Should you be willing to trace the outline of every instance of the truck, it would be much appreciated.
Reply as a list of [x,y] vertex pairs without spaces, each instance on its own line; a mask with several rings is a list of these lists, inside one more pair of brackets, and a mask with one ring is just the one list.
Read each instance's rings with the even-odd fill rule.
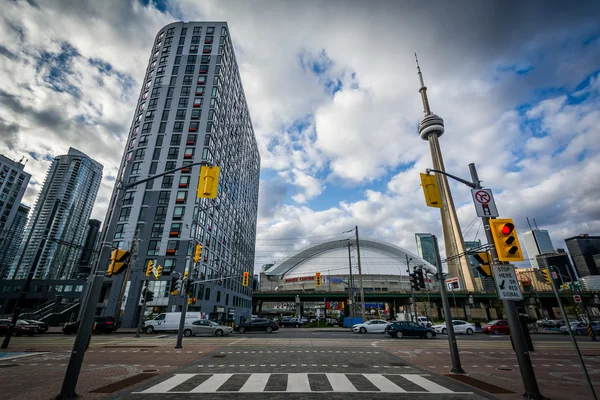
[[[179,324],[181,316],[181,312],[169,312],[167,313],[162,313],[157,316],[153,319],[144,322],[144,331],[149,334],[160,331],[177,331],[179,327]],[[186,315],[185,324],[189,324],[196,320],[201,319],[200,312],[188,312]]]

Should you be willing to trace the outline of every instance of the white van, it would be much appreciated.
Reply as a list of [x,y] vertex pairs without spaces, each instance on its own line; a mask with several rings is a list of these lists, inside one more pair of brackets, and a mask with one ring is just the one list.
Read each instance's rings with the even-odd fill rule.
[[[179,327],[179,324],[181,316],[181,312],[172,312],[168,313],[162,313],[160,314],[152,320],[144,321],[144,329],[146,333],[151,334],[155,332],[162,331],[177,331]],[[201,319],[200,312],[187,312],[186,317],[185,324],[189,324],[195,320]]]

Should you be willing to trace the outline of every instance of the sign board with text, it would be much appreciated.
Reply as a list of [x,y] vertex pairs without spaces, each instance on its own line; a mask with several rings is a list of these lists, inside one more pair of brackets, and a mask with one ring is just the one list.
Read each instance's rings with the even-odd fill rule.
[[496,264],[492,266],[497,292],[500,299],[505,300],[522,300],[523,296],[519,285],[514,266],[507,264]]
[[457,277],[453,277],[455,278],[450,278],[446,279],[446,283],[448,290],[453,291],[458,291],[462,290],[459,278]]
[[477,216],[482,217],[497,217],[499,216],[492,193],[491,189],[471,189],[473,199],[477,214]]

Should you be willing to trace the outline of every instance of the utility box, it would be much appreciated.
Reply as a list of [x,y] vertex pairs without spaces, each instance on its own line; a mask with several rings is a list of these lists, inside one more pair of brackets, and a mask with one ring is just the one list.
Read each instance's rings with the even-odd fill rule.
[[346,328],[351,328],[353,325],[362,323],[363,321],[363,319],[359,317],[352,318],[348,317],[345,317],[343,326]]

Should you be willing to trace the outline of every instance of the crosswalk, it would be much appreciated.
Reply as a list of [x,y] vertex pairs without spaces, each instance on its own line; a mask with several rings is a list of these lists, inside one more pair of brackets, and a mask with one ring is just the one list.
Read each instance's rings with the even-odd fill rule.
[[145,390],[132,394],[145,394],[223,393],[283,393],[332,392],[392,393],[449,394],[472,394],[472,392],[455,392],[427,378],[428,375],[418,374],[380,374],[358,373],[257,373],[250,374],[234,373],[211,374],[194,373],[179,373]]

